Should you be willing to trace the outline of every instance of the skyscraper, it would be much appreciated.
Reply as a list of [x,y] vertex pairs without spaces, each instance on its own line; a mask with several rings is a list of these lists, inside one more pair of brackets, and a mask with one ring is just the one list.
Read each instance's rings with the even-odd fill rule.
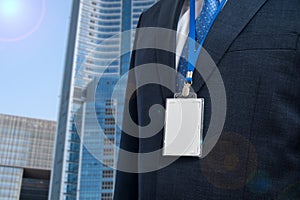
[[[71,21],[63,85],[62,90],[55,154],[49,199],[112,199],[114,186],[115,174],[113,167],[116,163],[117,155],[116,148],[119,144],[120,136],[120,127],[123,110],[125,83],[115,87],[119,80],[128,70],[129,66],[130,50],[134,37],[134,29],[137,24],[140,13],[151,6],[156,0],[82,0],[73,2]],[[118,95],[112,96],[113,92]]]
[[56,127],[56,122],[8,115],[0,114],[0,193],[0,199],[6,200],[29,199],[33,200],[36,199],[47,199],[50,179],[50,172],[52,164],[53,150]]

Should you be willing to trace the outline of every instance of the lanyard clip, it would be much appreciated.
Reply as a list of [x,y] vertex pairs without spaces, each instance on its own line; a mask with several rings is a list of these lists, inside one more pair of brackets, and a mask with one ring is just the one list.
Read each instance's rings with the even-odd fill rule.
[[191,83],[185,82],[184,86],[182,90],[182,96],[185,97],[189,96],[190,92],[190,89]]

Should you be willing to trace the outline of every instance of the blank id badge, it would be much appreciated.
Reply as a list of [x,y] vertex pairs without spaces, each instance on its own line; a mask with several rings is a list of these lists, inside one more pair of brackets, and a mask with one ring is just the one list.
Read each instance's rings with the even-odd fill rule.
[[203,124],[204,102],[204,98],[197,98],[195,94],[195,96],[191,98],[168,98],[166,101],[166,110],[164,139],[163,156],[184,156],[201,157],[202,149],[202,140]]

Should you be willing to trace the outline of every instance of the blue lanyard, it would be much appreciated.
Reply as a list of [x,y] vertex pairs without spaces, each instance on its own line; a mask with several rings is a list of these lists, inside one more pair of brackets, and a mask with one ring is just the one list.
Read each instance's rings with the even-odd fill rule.
[[[197,49],[197,51],[195,47],[196,32],[195,27],[196,27],[195,16],[195,0],[190,0],[190,20],[189,35],[188,42],[189,40],[188,59],[188,67],[187,71],[186,82],[191,83],[192,83],[192,74],[193,74],[198,57],[199,56],[204,42],[209,32],[210,31],[207,31],[207,32],[202,41],[200,41],[200,43]],[[216,12],[210,25],[208,30],[209,30],[210,30],[214,23],[217,17],[225,4],[226,0],[222,0],[222,1]]]

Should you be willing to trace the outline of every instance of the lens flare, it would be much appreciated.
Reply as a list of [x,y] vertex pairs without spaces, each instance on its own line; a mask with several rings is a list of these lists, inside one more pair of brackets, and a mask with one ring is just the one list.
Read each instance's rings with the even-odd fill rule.
[[41,24],[45,15],[45,0],[28,0],[24,1],[20,0],[0,0],[0,42],[11,42],[21,40],[26,38],[37,30]]
[[272,180],[270,176],[266,171],[258,170],[253,174],[253,175],[249,182],[248,182],[247,186],[250,191],[256,194],[263,194],[267,193],[272,186]]
[[17,15],[20,10],[20,9],[22,2],[19,0],[0,0],[0,11],[1,17],[13,17]]

